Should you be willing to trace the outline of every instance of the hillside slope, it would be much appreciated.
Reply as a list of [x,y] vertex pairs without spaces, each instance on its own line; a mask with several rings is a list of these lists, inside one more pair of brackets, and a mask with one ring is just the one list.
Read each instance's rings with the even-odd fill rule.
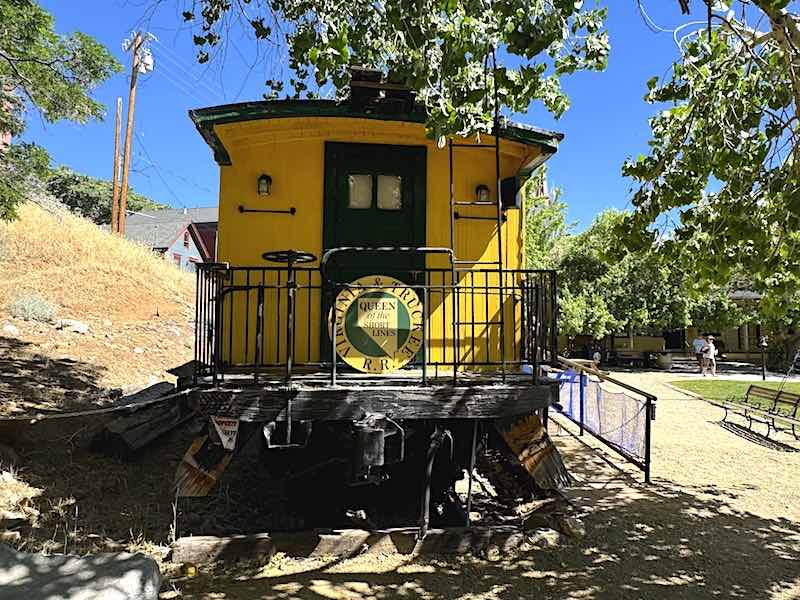
[[[37,410],[71,410],[89,408],[109,397],[108,388],[128,388],[168,377],[165,370],[191,360],[193,343],[192,321],[194,297],[193,276],[178,270],[147,249],[107,233],[88,220],[75,216],[52,199],[40,198],[21,207],[19,220],[11,223],[0,222],[0,414],[24,414]],[[74,319],[89,326],[86,334],[58,328],[60,319]],[[26,312],[46,321],[21,318]]]

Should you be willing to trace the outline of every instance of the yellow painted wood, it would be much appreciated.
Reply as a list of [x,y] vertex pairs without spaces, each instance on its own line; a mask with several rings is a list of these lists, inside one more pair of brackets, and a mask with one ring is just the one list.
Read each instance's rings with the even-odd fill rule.
[[[270,266],[260,257],[265,251],[295,249],[322,255],[324,180],[324,145],[327,141],[359,143],[426,146],[427,150],[427,245],[450,247],[449,168],[448,151],[427,138],[422,124],[348,118],[304,117],[245,121],[216,126],[216,131],[229,153],[233,165],[221,167],[218,248],[219,260],[234,266]],[[319,275],[298,274],[295,363],[320,361],[320,289],[304,289],[305,284],[320,286]],[[235,363],[250,362],[254,359],[256,291],[249,294],[237,293],[232,314],[224,314],[224,341],[231,335],[230,347],[223,347],[224,360]],[[454,149],[455,197],[459,200],[474,200],[476,185],[488,185],[491,199],[496,199],[494,149]],[[459,259],[496,261],[498,242],[496,222],[457,220],[455,252]],[[449,290],[431,292],[429,361],[452,361],[454,348],[450,335],[454,303]],[[284,363],[286,294],[265,290],[265,337],[262,355],[265,363]],[[496,361],[500,359],[498,326],[480,325],[459,330],[461,360]],[[471,276],[475,285],[491,287],[488,294],[471,303],[464,299],[460,302],[461,320],[473,317],[477,321],[497,321],[499,306],[497,274],[477,273]],[[504,266],[513,269],[523,267],[522,210],[510,209],[503,227]],[[501,177],[513,176],[538,155],[540,148],[501,140]],[[519,340],[519,308],[507,297],[505,304],[507,359],[512,359]],[[298,209],[295,216],[266,213],[239,213],[240,204],[248,208]],[[257,178],[264,172],[272,177],[272,195],[257,196]],[[495,216],[495,208],[462,206],[457,209],[464,214]],[[428,267],[450,267],[446,257],[430,256]],[[273,273],[265,277],[265,285],[278,284]],[[234,284],[246,284],[243,274],[236,274]],[[250,314],[250,331],[244,331],[245,314]],[[483,136],[479,143],[494,143],[493,137]],[[448,275],[443,284],[452,284]],[[457,142],[475,143],[475,139]]]

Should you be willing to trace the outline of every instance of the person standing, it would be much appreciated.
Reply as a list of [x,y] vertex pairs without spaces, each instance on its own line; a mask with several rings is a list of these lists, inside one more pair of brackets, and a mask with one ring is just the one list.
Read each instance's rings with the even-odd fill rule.
[[706,341],[700,333],[698,333],[695,338],[692,342],[693,351],[695,356],[700,373],[703,373],[704,361],[703,349],[704,349],[706,345]]
[[705,346],[703,350],[704,365],[702,375],[705,376],[709,371],[712,377],[716,375],[716,349],[714,336],[709,335]]

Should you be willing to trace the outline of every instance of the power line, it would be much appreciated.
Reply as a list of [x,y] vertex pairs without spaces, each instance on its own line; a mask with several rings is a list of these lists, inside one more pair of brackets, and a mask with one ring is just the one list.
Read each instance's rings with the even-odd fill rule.
[[224,93],[221,87],[212,86],[207,79],[201,77],[195,74],[177,54],[167,46],[155,40],[159,47],[160,56],[171,62],[175,67],[181,71],[193,82],[205,87],[213,96],[221,98],[224,102],[225,98]]
[[141,147],[147,159],[153,167],[157,176],[164,186],[170,193],[173,196],[174,200],[184,208],[187,208],[185,204],[168,184],[161,173],[158,165],[153,160],[146,148],[143,137],[137,130],[136,134],[139,139]]
[[169,69],[165,68],[165,63],[162,62],[156,72],[173,85],[176,89],[195,101],[201,104],[207,104],[207,100],[204,99],[192,90],[192,86],[188,83],[182,81]]
[[146,158],[142,156],[138,156],[145,164],[145,169],[140,169],[137,171],[143,173],[147,169],[152,169],[159,168],[164,172],[188,185],[193,187],[203,192],[214,195],[214,191],[204,186],[202,186],[191,180],[163,166],[159,166],[150,161]]
[[208,86],[203,86],[202,80],[196,78],[192,75],[187,73],[178,65],[169,62],[170,59],[164,53],[156,55],[162,60],[161,65],[162,68],[166,67],[171,76],[194,91],[213,98],[215,102],[219,102],[220,97],[224,99],[220,92]]

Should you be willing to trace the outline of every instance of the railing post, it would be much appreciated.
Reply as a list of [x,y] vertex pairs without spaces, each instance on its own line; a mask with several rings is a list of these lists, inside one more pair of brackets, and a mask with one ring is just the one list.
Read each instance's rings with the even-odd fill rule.
[[554,365],[558,359],[558,298],[557,275],[556,271],[550,271],[551,289],[551,297],[550,301],[552,314],[551,319],[551,337],[550,360]]
[[460,314],[460,302],[458,286],[458,273],[453,265],[451,274],[452,281],[451,296],[453,308],[452,307],[453,343],[453,386],[457,385],[457,374],[460,361],[460,342],[459,338],[460,334],[459,328]]
[[[287,265],[287,311],[286,334],[286,366],[285,379],[287,384],[291,384],[294,353],[294,312],[296,297],[296,290],[295,275],[292,261],[290,260]],[[279,286],[276,293],[280,294],[280,288]]]
[[257,292],[257,302],[256,329],[254,363],[254,383],[258,384],[259,376],[259,368],[263,346],[263,332],[264,316],[263,312],[264,306],[264,284],[259,284]]
[[583,371],[579,371],[579,421],[580,435],[582,436],[584,432],[585,422],[585,390],[587,381],[587,377]]
[[[337,375],[336,371],[337,367],[337,352],[336,348],[337,332],[337,319],[335,303],[332,302],[332,307],[331,340],[331,371],[330,382],[331,386],[335,386]],[[335,293],[333,297],[335,301]]]
[[201,335],[200,312],[201,308],[200,291],[202,283],[205,278],[205,271],[201,263],[196,271],[195,300],[195,316],[194,329],[195,333],[194,352],[193,379],[193,384],[197,386],[198,378],[198,371],[200,362],[199,349],[202,344]]
[[540,317],[540,304],[541,300],[540,293],[540,287],[537,281],[534,294],[534,304],[529,310],[529,315],[530,322],[532,343],[529,344],[529,351],[532,356],[532,360],[529,359],[532,365],[532,378],[535,385],[539,370],[539,332],[541,328]]
[[221,357],[222,347],[221,342],[223,335],[223,311],[222,309],[224,296],[223,291],[224,286],[220,286],[221,274],[215,273],[213,294],[214,300],[214,325],[212,329],[214,338],[213,341],[213,348],[214,356],[212,357],[213,367],[213,374],[212,376],[213,384],[216,385],[221,371],[222,362]]
[[651,396],[647,396],[645,405],[646,409],[645,426],[644,472],[645,476],[645,483],[649,484],[651,481],[650,477],[651,465],[651,421],[654,417],[653,410],[654,407]]
[[428,382],[427,365],[428,367],[429,331],[429,325],[428,320],[429,316],[428,309],[430,305],[429,290],[426,280],[426,284],[423,290],[423,319],[422,323],[423,327],[422,352],[422,357],[423,361],[422,368],[422,380],[423,386],[427,386]]

